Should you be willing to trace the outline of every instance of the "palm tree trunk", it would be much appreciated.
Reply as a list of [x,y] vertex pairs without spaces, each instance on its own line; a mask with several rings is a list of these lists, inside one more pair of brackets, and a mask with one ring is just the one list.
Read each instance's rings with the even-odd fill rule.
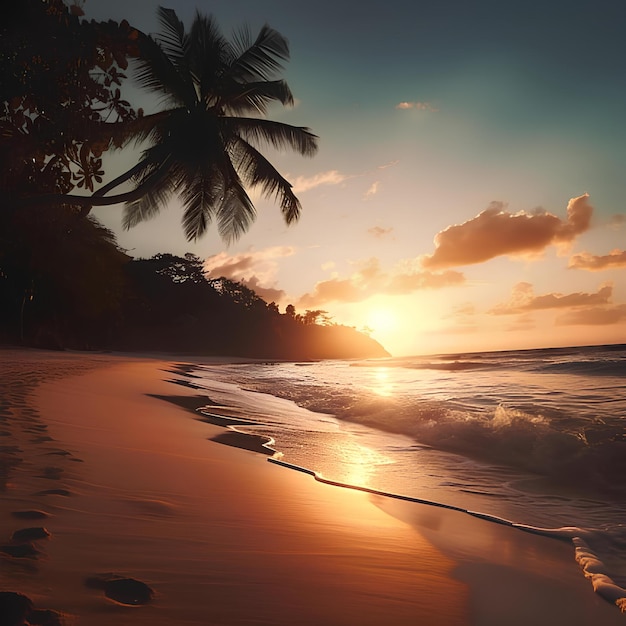
[[[92,199],[104,197],[108,193],[123,183],[131,179],[134,175],[142,170],[146,164],[145,162],[140,162],[132,168],[119,176],[94,192],[90,198]],[[85,217],[88,215],[95,204],[95,203],[81,205],[81,209],[79,213],[80,217]],[[124,200],[127,201],[131,201],[137,198],[132,198],[132,200]]]
[[105,194],[127,181],[147,166],[150,162],[145,160],[97,190],[90,196],[77,196],[69,194],[58,194],[52,193],[21,198],[16,201],[17,208],[37,204],[62,204],[82,207],[79,213],[80,217],[86,217],[94,206],[107,206],[129,202],[139,199],[150,189],[156,179],[162,175],[167,166],[167,161],[161,164],[158,169],[154,172],[140,185],[131,191],[111,196],[105,196]]

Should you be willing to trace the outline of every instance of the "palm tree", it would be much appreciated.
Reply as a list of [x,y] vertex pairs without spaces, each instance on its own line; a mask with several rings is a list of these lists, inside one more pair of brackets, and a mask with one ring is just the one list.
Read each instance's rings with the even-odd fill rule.
[[[162,32],[158,37],[140,36],[137,80],[140,86],[160,96],[166,107],[163,111],[131,122],[121,130],[125,135],[131,130],[139,141],[147,140],[148,146],[135,166],[89,196],[55,195],[44,199],[82,207],[82,215],[88,214],[92,207],[126,202],[123,224],[126,229],[156,215],[173,194],[178,194],[183,206],[182,226],[188,240],[194,240],[203,235],[215,219],[219,234],[229,243],[248,229],[255,217],[255,208],[245,189],[258,186],[264,196],[277,198],[285,223],[291,224],[299,218],[301,206],[289,183],[260,152],[262,147],[289,148],[310,157],[317,151],[317,138],[309,129],[268,120],[264,117],[271,102],[293,105],[293,96],[286,82],[274,78],[289,56],[288,40],[268,26],[264,26],[254,41],[247,29],[242,29],[230,41],[223,36],[213,18],[197,13],[188,32],[173,10],[160,7],[157,11]],[[131,191],[115,195],[107,195],[127,180],[136,184]]]

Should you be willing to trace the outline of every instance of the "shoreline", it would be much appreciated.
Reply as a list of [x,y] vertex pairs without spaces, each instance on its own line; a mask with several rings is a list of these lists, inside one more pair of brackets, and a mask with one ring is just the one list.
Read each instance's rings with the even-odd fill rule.
[[[31,560],[2,556],[1,591],[22,591],[39,607],[60,611],[71,624],[245,624],[479,624],[624,624],[620,611],[595,595],[573,562],[572,550],[563,544],[460,514],[317,483],[308,476],[267,462],[265,455],[209,441],[230,431],[192,416],[195,389],[166,380],[182,360],[135,356],[38,353],[34,351],[2,351],[2,364],[15,386],[2,406],[4,440],[16,448],[0,510],[2,540],[20,527],[42,525],[15,519],[14,511],[45,508],[50,539],[32,542],[47,555]],[[100,590],[84,586],[87,578],[109,572],[143,581],[155,590],[155,598],[143,607],[128,607],[108,601]],[[158,396],[188,397],[185,408],[165,401]],[[30,375],[21,385],[18,364]]]

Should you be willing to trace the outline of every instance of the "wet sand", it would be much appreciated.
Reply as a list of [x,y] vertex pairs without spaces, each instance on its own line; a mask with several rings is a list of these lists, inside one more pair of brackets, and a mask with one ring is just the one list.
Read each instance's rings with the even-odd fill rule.
[[[245,442],[220,426],[198,419],[193,410],[201,401],[193,386],[172,384],[174,360],[26,351],[1,351],[0,356],[0,489],[0,541],[8,550],[0,553],[0,590],[26,594],[36,609],[56,611],[58,621],[86,626],[185,624],[351,625],[580,624],[626,624],[620,611],[594,594],[573,561],[571,545],[493,524],[458,513],[320,484],[308,476],[267,462],[267,451],[259,442],[247,450]],[[34,552],[21,556],[9,553],[30,549]],[[162,399],[176,395],[176,403]]]

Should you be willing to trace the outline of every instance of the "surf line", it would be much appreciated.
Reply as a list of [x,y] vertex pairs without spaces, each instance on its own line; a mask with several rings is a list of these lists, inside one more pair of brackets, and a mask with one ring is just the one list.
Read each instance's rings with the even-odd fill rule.
[[[308,468],[284,461],[270,456],[267,460],[272,463],[286,468],[304,473],[313,477],[316,481],[333,486],[350,489],[394,499],[432,506],[455,511],[482,518],[495,523],[513,527],[517,527],[518,525],[506,519],[491,515],[473,511],[452,505],[405,495],[379,490],[373,488],[345,483],[327,478],[315,471]],[[528,530],[527,528],[522,528],[520,524],[521,529]]]
[[332,486],[354,490],[394,499],[460,512],[490,522],[514,528],[521,531],[543,536],[553,539],[570,542],[575,549],[575,560],[581,568],[585,577],[590,579],[594,591],[604,599],[626,612],[626,590],[614,582],[610,577],[603,573],[605,565],[591,549],[583,537],[585,530],[576,527],[548,528],[542,528],[516,523],[501,517],[435,501],[383,491],[368,487],[349,484],[327,478],[315,471],[308,468],[284,461],[274,457],[268,457],[268,462],[312,476],[318,482]]

